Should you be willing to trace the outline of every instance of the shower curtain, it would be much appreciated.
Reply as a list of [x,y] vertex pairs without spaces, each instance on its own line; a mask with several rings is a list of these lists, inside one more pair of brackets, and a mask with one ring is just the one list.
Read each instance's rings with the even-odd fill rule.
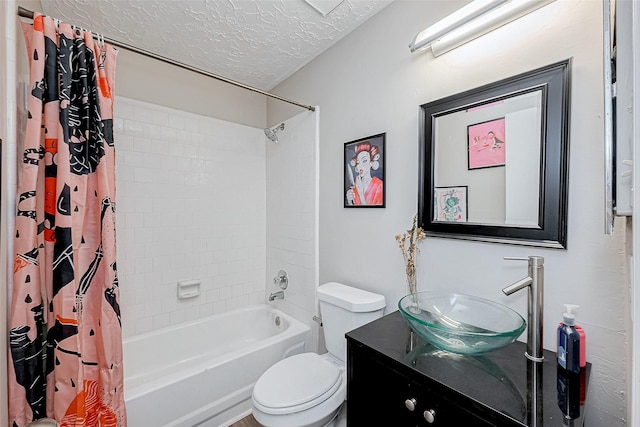
[[115,244],[115,157],[112,126],[116,49],[93,38],[92,33],[35,13],[33,25],[23,24],[30,64],[30,89],[28,117],[17,199],[14,272],[9,327],[9,427],[23,427],[33,420],[45,417],[55,419],[59,426],[124,427],[126,423],[123,389],[122,345]]

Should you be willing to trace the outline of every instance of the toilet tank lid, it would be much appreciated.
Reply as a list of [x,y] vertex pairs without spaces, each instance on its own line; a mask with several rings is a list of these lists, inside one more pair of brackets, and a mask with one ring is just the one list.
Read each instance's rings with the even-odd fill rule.
[[318,300],[332,304],[352,312],[373,312],[384,308],[386,304],[384,296],[335,282],[329,282],[318,287]]

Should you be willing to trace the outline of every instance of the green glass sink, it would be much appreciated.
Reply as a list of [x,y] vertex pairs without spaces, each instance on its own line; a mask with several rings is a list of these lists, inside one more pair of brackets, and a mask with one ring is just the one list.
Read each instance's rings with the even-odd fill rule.
[[494,351],[515,341],[525,329],[526,321],[515,311],[499,303],[473,296],[444,292],[420,292],[407,295],[400,300],[398,304],[400,312],[411,328],[415,332],[422,338],[439,349],[461,354],[474,355]]

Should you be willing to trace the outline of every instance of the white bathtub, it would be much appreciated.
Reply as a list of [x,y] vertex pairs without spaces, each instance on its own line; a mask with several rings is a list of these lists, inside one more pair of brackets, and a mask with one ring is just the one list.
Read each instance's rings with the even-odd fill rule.
[[251,395],[254,384],[264,371],[279,360],[304,351],[306,342],[310,336],[310,328],[306,325],[288,315],[265,304],[244,308],[140,335],[124,340],[125,399],[127,407],[128,427],[191,427],[195,426],[226,427],[249,413],[251,408]]

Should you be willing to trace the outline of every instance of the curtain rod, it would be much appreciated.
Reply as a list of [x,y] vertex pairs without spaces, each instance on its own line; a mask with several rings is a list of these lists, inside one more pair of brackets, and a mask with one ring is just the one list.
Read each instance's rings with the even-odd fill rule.
[[[107,37],[103,37],[106,42],[114,46],[122,48],[166,63],[227,83],[251,91],[285,102],[307,109],[311,111],[315,111],[315,107],[302,104],[297,102],[262,90],[224,77],[180,62],[145,50]],[[18,16],[33,20],[34,12],[20,6],[18,8]]]

